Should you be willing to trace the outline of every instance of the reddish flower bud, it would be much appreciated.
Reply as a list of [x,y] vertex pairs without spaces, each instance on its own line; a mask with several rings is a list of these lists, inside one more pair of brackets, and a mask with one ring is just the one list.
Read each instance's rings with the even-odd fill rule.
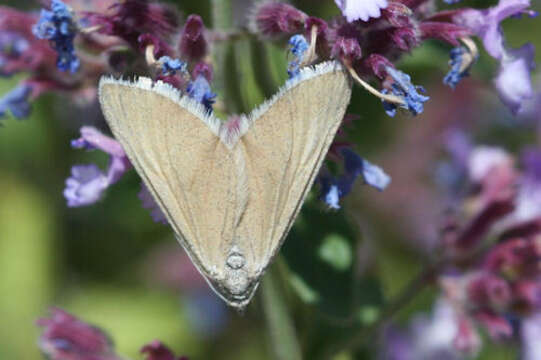
[[387,75],[386,67],[390,67],[393,68],[394,66],[392,62],[385,57],[379,54],[370,54],[363,62],[363,66],[367,68],[371,72],[379,78],[384,79]]
[[176,357],[170,349],[158,340],[155,340],[150,343],[144,346],[140,351],[142,353],[147,355],[145,360],[187,360],[189,359],[186,357]]
[[492,309],[501,310],[508,306],[511,300],[511,289],[507,282],[503,279],[495,275],[488,273],[479,273],[472,276],[467,286],[467,291],[469,300],[478,307],[488,307]]
[[127,1],[117,2],[109,8],[112,13],[108,15],[93,12],[83,13],[90,26],[100,26],[99,33],[120,37],[136,48],[139,36],[146,33],[151,34],[157,37],[166,37],[172,34],[178,25],[176,11],[171,7],[161,4],[153,3],[143,0],[125,0]]
[[508,320],[501,316],[493,312],[489,311],[482,311],[475,314],[475,318],[487,331],[491,337],[495,340],[500,340],[508,338],[512,336],[513,332],[512,326]]
[[153,53],[156,59],[166,55],[171,57],[173,51],[169,45],[156,36],[147,33],[139,36],[137,40],[139,45],[139,49],[143,54],[148,45],[153,45],[154,47]]
[[514,279],[521,277],[537,276],[541,270],[541,238],[537,238],[529,240],[519,239],[510,240],[498,245],[491,250],[486,257],[483,266],[486,270],[500,273],[509,278]]
[[319,55],[323,57],[328,57],[331,52],[331,46],[330,42],[331,38],[331,31],[327,23],[323,20],[319,18],[315,17],[310,17],[306,19],[305,26],[305,31],[306,39],[310,40],[311,34],[311,30],[314,25],[317,29],[316,52]]
[[207,80],[209,83],[212,82],[213,78],[213,69],[211,65],[207,63],[203,62],[198,62],[195,66],[192,71],[192,78],[194,79],[198,77],[199,75],[203,75]]
[[419,27],[421,34],[422,39],[430,39],[428,38],[437,39],[446,42],[454,46],[459,46],[460,44],[458,40],[459,38],[464,37],[471,35],[471,32],[467,28],[450,23],[425,21],[420,24]]
[[338,37],[335,41],[332,48],[331,53],[332,57],[339,59],[345,59],[352,62],[361,58],[361,49],[357,39],[352,38]]
[[397,2],[391,1],[385,9],[382,9],[381,13],[381,17],[389,22],[392,26],[397,27],[402,27],[411,26],[411,15],[413,14],[410,8],[403,4]]
[[457,333],[453,341],[453,346],[463,354],[467,356],[475,356],[480,349],[481,345],[481,340],[479,334],[471,320],[467,316],[459,315],[457,320],[458,326]]
[[537,279],[522,281],[516,283],[513,288],[516,299],[519,303],[521,305],[525,307],[529,310],[537,309],[541,307],[541,279],[537,277]]
[[427,2],[429,0],[394,0],[396,1],[403,4],[409,8],[412,9],[414,9]]
[[478,213],[455,239],[450,242],[451,245],[456,253],[463,253],[472,249],[479,245],[479,244],[490,229],[496,222],[514,210],[514,206],[513,199],[503,199],[500,201],[494,201],[488,204],[483,210]]
[[208,48],[208,44],[205,35],[205,28],[201,17],[197,15],[190,15],[187,20],[182,31],[179,44],[179,48],[181,55],[191,61],[196,61],[202,58],[206,55]]
[[46,356],[54,360],[115,360],[120,359],[114,354],[111,342],[105,333],[99,329],[84,322],[64,311],[60,309],[51,309],[52,314],[51,318],[43,318],[38,320],[37,324],[45,329],[39,339],[39,346]]
[[404,51],[409,51],[420,44],[420,40],[418,36],[418,32],[412,27],[403,27],[395,29],[391,33],[391,38],[396,46],[400,49]]
[[269,3],[264,3],[256,8],[254,14],[252,21],[254,30],[265,36],[272,37],[287,34],[299,33],[304,28],[304,23],[307,19],[307,15],[294,7],[284,3],[277,3],[271,2]]

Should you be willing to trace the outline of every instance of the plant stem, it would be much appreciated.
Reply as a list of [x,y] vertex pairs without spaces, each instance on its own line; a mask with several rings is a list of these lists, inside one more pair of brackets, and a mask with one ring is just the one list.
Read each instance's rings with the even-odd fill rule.
[[281,272],[279,258],[277,262],[270,268],[262,282],[262,287],[261,291],[262,303],[264,309],[270,341],[274,354],[273,358],[280,360],[302,360],[302,355],[292,320],[289,315],[283,293],[280,288]]
[[[234,62],[233,45],[230,41],[215,43],[213,52],[215,69],[214,74],[214,85],[219,95],[221,95],[225,106],[225,110],[229,113],[239,112],[241,104],[240,93],[238,87],[239,80],[237,74],[237,70]],[[219,32],[227,33],[233,28],[232,17],[232,0],[211,0],[212,18],[214,31]]]
[[414,278],[404,288],[383,310],[376,321],[372,325],[363,328],[358,331],[353,333],[342,341],[332,346],[321,358],[324,359],[330,359],[342,352],[355,349],[365,342],[369,341],[377,332],[381,325],[388,321],[400,310],[407,305],[424,289],[431,284],[435,278],[448,262],[445,259],[428,265]]

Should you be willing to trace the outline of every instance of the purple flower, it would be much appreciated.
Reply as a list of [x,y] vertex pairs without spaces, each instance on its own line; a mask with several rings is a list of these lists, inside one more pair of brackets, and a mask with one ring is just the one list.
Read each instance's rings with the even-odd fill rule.
[[212,105],[215,100],[216,94],[212,92],[210,85],[208,81],[204,75],[198,75],[195,80],[189,83],[186,90],[189,97],[204,105],[206,110],[209,112],[212,112]]
[[[392,81],[391,87],[390,91],[384,88],[383,94],[389,92],[398,97],[401,98],[404,104],[399,106],[410,111],[413,115],[417,115],[423,112],[424,108],[423,103],[429,100],[429,96],[420,95],[418,91],[425,92],[422,87],[413,85],[411,82],[411,77],[403,72],[395,69],[391,67],[387,67],[386,70]],[[397,105],[383,101],[382,101],[385,110],[390,117],[395,116]]]
[[51,318],[42,318],[37,321],[37,325],[44,328],[39,340],[38,345],[42,352],[51,360],[121,360],[114,353],[113,346],[108,336],[101,330],[78,319],[74,316],[60,309],[51,309]]
[[510,49],[506,47],[502,29],[500,23],[507,18],[525,12],[530,5],[530,0],[500,0],[497,6],[484,10],[469,9],[459,12],[452,18],[455,22],[468,28],[482,39],[486,51],[501,62],[500,72],[495,81],[496,86],[502,100],[510,109],[515,114],[519,111],[525,100],[533,96],[531,85],[530,73],[534,66],[533,58],[534,46],[528,43],[519,49]]
[[80,66],[80,62],[76,55],[73,43],[77,30],[77,26],[74,20],[71,9],[65,5],[61,0],[52,0],[51,5],[51,11],[42,9],[39,20],[33,28],[33,32],[36,37],[40,39],[48,39],[57,53],[57,68],[63,71],[69,70],[73,73],[77,71]]
[[525,101],[533,97],[533,91],[530,76],[530,72],[535,69],[534,54],[535,50],[533,45],[529,43],[517,49],[507,51],[502,59],[500,71],[495,80],[495,86],[503,103],[516,115],[521,109]]
[[287,72],[290,80],[295,77],[300,73],[300,65],[302,62],[305,53],[309,47],[308,43],[303,35],[294,35],[289,39],[288,43],[290,47],[289,51],[294,55],[294,59],[288,63],[288,68]]
[[168,223],[167,219],[161,210],[159,206],[155,201],[150,192],[144,183],[142,183],[140,193],[139,191],[138,196],[142,203],[142,207],[150,211],[150,215],[154,221],[159,223],[166,224]]
[[[406,331],[395,330],[386,332],[384,347],[385,351],[384,360],[413,360],[422,359],[431,360],[435,359],[446,360],[456,360],[463,359],[463,353],[474,354],[480,349],[480,339],[476,331],[472,328],[471,323],[462,321],[462,317],[455,310],[452,304],[444,299],[440,299],[436,302],[431,315],[422,314],[414,317]],[[468,346],[456,346],[459,344]]]
[[381,191],[385,189],[389,184],[391,179],[381,168],[373,164],[362,158],[349,148],[343,148],[339,151],[343,159],[343,168],[344,172],[340,177],[336,178],[328,173],[324,173],[317,178],[320,185],[320,199],[326,203],[331,209],[340,209],[339,200],[351,192],[352,187],[358,176],[362,176],[365,184],[373,187]]
[[81,138],[72,141],[72,146],[76,148],[85,148],[90,150],[97,149],[102,151],[110,155],[110,160],[107,173],[102,172],[96,165],[77,165],[72,168],[71,175],[66,181],[66,187],[64,191],[64,195],[69,207],[76,207],[89,205],[94,203],[100,199],[105,189],[119,180],[127,170],[131,169],[131,165],[121,145],[115,140],[102,134],[96,128],[85,126],[81,128]]
[[450,53],[450,63],[451,68],[444,78],[443,83],[449,86],[454,89],[460,80],[465,77],[469,75],[469,66],[465,66],[464,63],[469,61],[468,57],[463,56],[469,53],[464,47],[460,46],[452,49]]
[[0,100],[0,119],[4,117],[8,109],[15,118],[20,119],[28,117],[31,111],[31,107],[29,103],[28,104],[28,99],[32,92],[32,87],[29,85],[24,83],[19,85],[9,92],[3,96]]
[[346,18],[348,22],[352,22],[357,20],[368,21],[369,18],[379,18],[381,15],[381,9],[386,8],[388,4],[386,0],[335,0],[336,5],[339,7],[342,13]]
[[175,10],[171,7],[160,3],[143,0],[128,0],[116,2],[110,7],[111,13],[107,15],[95,12],[86,13],[86,19],[91,26],[100,26],[99,32],[103,34],[119,37],[123,39],[136,49],[139,44],[139,39],[141,35],[148,34],[160,39],[160,43],[165,44],[162,38],[166,38],[174,32],[178,25],[178,16]]
[[69,207],[78,207],[92,204],[98,201],[101,197],[103,192],[108,186],[107,176],[94,164],[88,165],[77,165],[72,167],[70,177],[66,179],[66,187],[63,193]]
[[453,20],[460,25],[465,26],[482,39],[486,51],[494,58],[501,60],[506,52],[502,29],[500,23],[507,18],[525,11],[530,5],[530,0],[500,0],[497,6],[484,10],[469,9],[462,11],[455,15]]
[[190,15],[187,20],[182,31],[179,44],[180,54],[191,61],[197,61],[201,59],[206,55],[208,48],[208,44],[205,35],[205,28],[201,17],[197,15]]
[[150,343],[142,347],[140,351],[142,354],[146,354],[145,360],[188,360],[188,358],[183,356],[184,357],[175,357],[174,353],[166,346],[158,340],[155,340]]

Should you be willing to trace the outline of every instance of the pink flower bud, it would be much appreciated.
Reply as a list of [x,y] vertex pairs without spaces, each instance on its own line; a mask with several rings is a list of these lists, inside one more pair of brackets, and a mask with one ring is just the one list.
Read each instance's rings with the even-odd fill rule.
[[158,340],[155,340],[145,346],[139,351],[144,354],[147,354],[145,360],[188,360],[188,357],[176,357],[170,349]]
[[252,22],[255,28],[254,30],[268,37],[280,36],[280,35],[297,33],[301,31],[307,18],[307,15],[294,7],[284,3],[277,3],[272,2],[268,3],[264,3],[256,8]]
[[487,331],[491,337],[495,340],[502,340],[511,337],[513,333],[513,329],[511,323],[503,317],[493,312],[489,311],[482,311],[475,314],[475,318]]
[[211,83],[213,79],[213,69],[211,65],[205,62],[200,62],[195,65],[195,66],[192,71],[192,78],[194,79],[198,77],[200,75],[204,76],[209,83]]
[[208,44],[205,35],[205,28],[201,17],[197,15],[190,15],[187,20],[182,31],[179,44],[179,48],[181,55],[191,61],[196,61],[202,58],[207,54]]
[[39,348],[50,358],[56,360],[68,360],[85,359],[108,360],[115,360],[119,359],[114,353],[111,342],[106,334],[101,330],[78,319],[74,316],[60,309],[51,309],[51,318],[42,318],[37,321],[37,325],[43,327],[44,330],[39,339]]
[[440,22],[435,22],[425,21],[420,24],[419,27],[421,34],[422,39],[437,39],[448,43],[454,46],[459,46],[460,44],[458,40],[459,38],[464,37],[471,35],[471,32],[467,28],[450,23]]
[[511,290],[509,284],[503,279],[495,275],[488,273],[481,273],[473,275],[467,286],[468,298],[475,306],[484,308],[487,307],[492,309],[501,310],[508,306],[511,300]]

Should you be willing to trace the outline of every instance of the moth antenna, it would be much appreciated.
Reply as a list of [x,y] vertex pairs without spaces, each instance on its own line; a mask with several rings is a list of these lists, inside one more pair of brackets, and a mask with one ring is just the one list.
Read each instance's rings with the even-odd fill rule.
[[471,38],[467,37],[460,38],[460,42],[461,41],[468,52],[468,53],[462,56],[466,57],[464,62],[463,62],[459,72],[464,72],[472,66],[477,60],[479,56],[479,51],[476,44],[475,43]]
[[388,94],[384,94],[379,91],[362,79],[348,62],[345,62],[345,66],[355,81],[359,84],[366,90],[373,95],[381,99],[394,104],[401,105],[405,105],[405,102],[399,97],[394,95]]
[[310,40],[310,44],[305,56],[300,66],[305,66],[312,63],[316,61],[318,57],[316,51],[317,36],[318,32],[318,28],[315,24],[311,28]]

